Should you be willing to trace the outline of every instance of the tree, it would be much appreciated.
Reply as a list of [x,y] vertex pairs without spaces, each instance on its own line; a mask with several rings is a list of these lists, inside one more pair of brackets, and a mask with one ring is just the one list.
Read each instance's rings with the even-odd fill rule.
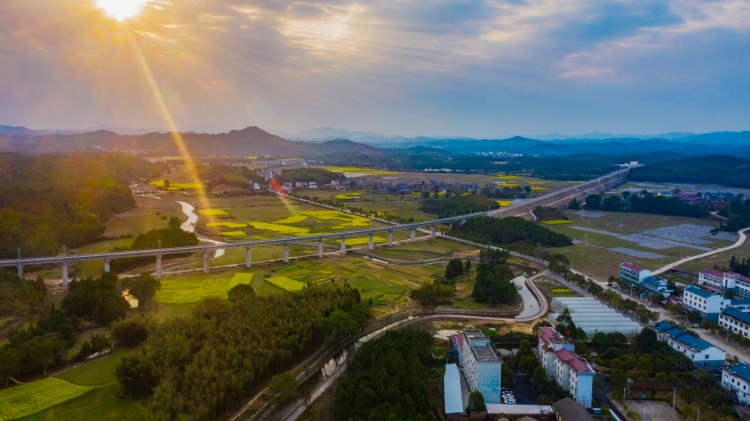
[[[625,387],[627,383],[627,379],[623,371],[619,370],[614,370],[610,377],[610,383],[615,392],[620,393]],[[624,399],[624,395],[623,396]]]
[[116,369],[116,375],[123,388],[124,394],[135,397],[144,398],[151,396],[155,387],[159,382],[159,374],[156,367],[151,359],[143,358],[136,356],[126,356]]
[[156,279],[147,273],[141,273],[138,277],[127,279],[125,284],[130,294],[138,299],[138,308],[144,308],[149,307],[153,304],[153,300],[157,290],[161,289],[161,284],[160,280]]
[[532,373],[531,380],[534,385],[538,387],[543,386],[547,381],[545,369],[541,366],[537,366]]
[[445,270],[445,278],[448,280],[452,280],[464,274],[464,267],[461,259],[456,258],[449,260]]
[[637,367],[639,371],[643,371],[647,372],[652,370],[653,366],[650,355],[642,355],[638,357],[637,363]]
[[658,344],[658,340],[656,332],[650,328],[644,328],[639,334],[636,338],[636,348],[638,353],[645,354],[649,354],[653,352],[656,348]]
[[470,272],[471,268],[471,263],[470,259],[466,259],[464,266],[464,273],[468,274]]
[[482,393],[477,390],[475,390],[469,394],[469,412],[486,412],[486,405]]
[[165,190],[169,190],[170,185],[170,181],[166,179],[163,180],[163,185]]
[[600,195],[596,194],[591,194],[586,197],[585,202],[585,206],[587,210],[596,210],[601,209],[602,203],[602,199]]
[[269,390],[272,394],[277,395],[277,404],[282,405],[292,401],[299,396],[298,385],[295,375],[291,371],[287,371],[273,376],[270,383]]
[[581,203],[578,199],[574,198],[570,201],[570,202],[568,206],[569,209],[576,210],[580,209]]
[[323,322],[323,329],[327,332],[326,343],[330,345],[336,344],[357,332],[359,328],[356,322],[349,313],[341,310],[335,310]]
[[6,388],[11,376],[20,371],[20,362],[18,352],[10,346],[6,346],[1,348],[0,349],[0,381],[4,383]]
[[138,345],[147,339],[148,335],[148,324],[149,324],[145,318],[139,317],[141,318],[130,318],[120,321],[114,322],[111,328],[112,335],[117,345],[121,346],[130,347]]
[[234,302],[241,300],[247,300],[255,297],[255,292],[250,284],[238,284],[230,289],[227,294],[229,301]]

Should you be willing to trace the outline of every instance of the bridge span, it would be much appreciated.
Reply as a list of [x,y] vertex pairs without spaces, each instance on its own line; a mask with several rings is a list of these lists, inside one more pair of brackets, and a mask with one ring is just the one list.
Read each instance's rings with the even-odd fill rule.
[[276,238],[264,240],[237,242],[222,244],[205,244],[194,246],[126,251],[73,255],[66,254],[55,256],[0,260],[0,267],[17,267],[19,277],[23,275],[24,266],[35,265],[61,265],[63,286],[67,287],[69,281],[68,268],[71,263],[95,260],[104,261],[104,272],[110,272],[110,261],[117,259],[151,256],[156,258],[156,275],[159,279],[162,274],[162,257],[169,255],[203,253],[204,261],[204,273],[209,271],[210,252],[219,249],[245,248],[245,266],[250,268],[252,264],[252,249],[263,246],[284,245],[284,262],[288,263],[290,259],[289,248],[291,244],[312,243],[317,244],[317,256],[323,258],[323,241],[329,239],[340,239],[340,250],[343,255],[347,252],[346,238],[369,236],[368,249],[374,249],[374,235],[380,233],[387,233],[387,245],[393,244],[393,233],[398,230],[410,230],[410,241],[416,240],[417,230],[428,228],[431,236],[435,238],[438,225],[449,225],[484,216],[502,217],[521,216],[528,213],[538,206],[563,207],[573,198],[581,198],[591,193],[600,193],[624,181],[629,169],[622,169],[595,179],[506,207],[498,210],[471,213],[458,216],[405,224],[395,224],[390,226],[326,234]]

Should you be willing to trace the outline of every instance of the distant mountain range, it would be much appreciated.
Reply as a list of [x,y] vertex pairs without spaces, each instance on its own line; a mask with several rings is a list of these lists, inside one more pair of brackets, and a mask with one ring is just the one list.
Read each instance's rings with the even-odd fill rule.
[[289,139],[275,135],[255,126],[218,134],[188,132],[178,134],[153,132],[141,135],[121,134],[106,130],[100,130],[80,133],[32,130],[24,127],[0,126],[0,151],[27,153],[56,153],[80,150],[118,151],[146,155],[181,156],[180,138],[189,154],[198,157],[267,156],[288,157],[363,156],[373,157],[396,154],[445,156],[511,154],[540,157],[579,154],[597,154],[611,156],[628,156],[662,152],[685,156],[695,156],[719,154],[750,157],[750,131],[736,132],[715,132],[703,134],[670,133],[658,138],[606,138],[606,134],[591,134],[584,138],[573,138],[542,140],[516,136],[506,139],[434,138],[427,137],[404,138],[361,132],[351,132],[332,129],[320,129],[303,133],[307,137],[307,141]]

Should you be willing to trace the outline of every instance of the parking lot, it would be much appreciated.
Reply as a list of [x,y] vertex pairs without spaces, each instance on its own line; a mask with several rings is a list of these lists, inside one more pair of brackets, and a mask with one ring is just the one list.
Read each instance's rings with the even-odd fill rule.
[[516,404],[528,405],[537,404],[536,398],[529,376],[516,373],[514,373],[514,384],[510,389],[512,392],[516,402]]

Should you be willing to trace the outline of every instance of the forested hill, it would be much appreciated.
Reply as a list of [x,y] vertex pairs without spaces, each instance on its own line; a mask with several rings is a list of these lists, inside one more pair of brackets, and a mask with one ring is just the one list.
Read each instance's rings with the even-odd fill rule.
[[135,203],[128,187],[129,181],[154,177],[161,173],[160,166],[131,156],[116,154],[99,154],[77,153],[65,156],[0,154],[0,258],[11,258],[16,256],[18,246],[25,257],[57,254],[63,244],[69,247],[76,247],[96,240],[101,237],[102,228],[101,224],[114,214],[134,207]]
[[629,175],[629,179],[635,181],[670,182],[722,184],[731,187],[739,187],[750,188],[750,160],[724,155],[712,155],[660,163],[656,165],[650,165],[632,170]]

